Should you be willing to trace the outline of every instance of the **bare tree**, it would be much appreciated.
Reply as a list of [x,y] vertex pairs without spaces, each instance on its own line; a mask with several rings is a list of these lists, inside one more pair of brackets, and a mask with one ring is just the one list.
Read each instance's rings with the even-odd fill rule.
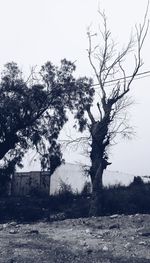
[[[108,152],[109,148],[113,143],[115,138],[118,134],[122,134],[124,136],[128,136],[131,134],[131,130],[128,124],[126,116],[126,109],[131,103],[128,95],[133,81],[143,64],[141,57],[141,53],[145,39],[147,35],[149,24],[149,20],[147,19],[148,13],[148,6],[145,14],[143,23],[135,27],[135,36],[131,36],[129,41],[125,48],[123,48],[119,54],[116,50],[117,46],[111,37],[111,33],[108,28],[107,23],[107,18],[104,12],[99,11],[100,18],[104,29],[99,29],[98,34],[94,34],[89,29],[87,33],[89,43],[88,52],[88,56],[90,64],[94,72],[97,84],[89,86],[85,96],[85,90],[84,93],[84,98],[81,88],[78,98],[78,109],[75,117],[78,118],[80,130],[88,129],[90,136],[91,149],[90,156],[91,161],[90,174],[93,189],[92,192],[92,196],[90,214],[95,215],[102,213],[102,180],[103,172],[110,164],[108,157]],[[130,66],[133,65],[132,71],[129,75],[127,68],[128,66],[127,60],[128,54],[130,57]],[[89,101],[90,93],[91,95],[91,101]],[[97,109],[97,114],[95,114],[95,109]],[[98,44],[96,43],[96,39],[98,40]]]

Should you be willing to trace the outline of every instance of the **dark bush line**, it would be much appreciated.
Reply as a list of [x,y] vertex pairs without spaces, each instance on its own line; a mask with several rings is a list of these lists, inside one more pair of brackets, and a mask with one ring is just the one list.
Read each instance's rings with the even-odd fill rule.
[[106,189],[103,190],[103,212],[104,214],[121,213],[127,214],[142,213],[150,213],[150,184],[144,184],[142,185],[131,185],[128,187],[122,187]]
[[[32,196],[24,197],[6,197],[0,198],[0,221],[16,220],[18,221],[25,222],[41,220],[48,220],[52,215],[56,215],[60,213],[64,213],[64,218],[70,218],[89,217],[89,210],[91,195],[88,188],[80,193],[73,193],[71,188],[65,188],[58,194],[53,196],[47,197],[37,197]],[[107,215],[116,214],[114,213],[123,214],[146,213],[150,213],[150,183],[145,184],[142,182],[134,182],[127,187],[123,186],[117,186],[103,189],[103,207],[102,216]]]

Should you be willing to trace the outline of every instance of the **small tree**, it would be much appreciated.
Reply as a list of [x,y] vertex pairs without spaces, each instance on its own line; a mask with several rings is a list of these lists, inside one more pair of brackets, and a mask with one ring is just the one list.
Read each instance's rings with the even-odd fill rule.
[[[116,45],[111,38],[111,33],[108,28],[107,23],[107,19],[105,13],[99,11],[100,18],[103,23],[103,30],[98,32],[98,34],[92,34],[89,29],[87,33],[89,43],[88,52],[88,56],[90,64],[93,70],[98,84],[89,86],[87,92],[79,90],[78,103],[78,108],[75,117],[79,122],[79,126],[80,132],[87,128],[91,137],[89,138],[91,149],[90,154],[91,166],[89,171],[93,187],[92,194],[92,198],[90,212],[91,215],[96,215],[102,213],[102,177],[104,169],[110,164],[108,156],[108,150],[117,135],[120,134],[124,136],[129,136],[131,130],[126,121],[126,115],[123,111],[129,106],[131,102],[127,96],[130,90],[131,85],[139,70],[143,64],[141,57],[141,51],[148,31],[149,21],[147,23],[147,17],[148,7],[145,15],[143,24],[138,27],[136,26],[136,37],[131,37],[126,47],[119,53],[116,52]],[[133,70],[129,78],[127,75],[125,60],[129,54],[133,55]],[[95,43],[95,38],[99,39],[96,45]],[[96,109],[97,107],[97,112],[95,115]]]

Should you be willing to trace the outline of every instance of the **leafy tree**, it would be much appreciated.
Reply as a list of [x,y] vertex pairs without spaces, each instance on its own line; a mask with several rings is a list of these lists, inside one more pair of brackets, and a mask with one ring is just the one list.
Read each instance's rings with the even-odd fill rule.
[[[88,139],[91,149],[90,154],[91,166],[89,171],[92,183],[93,190],[92,191],[92,198],[90,212],[91,215],[96,215],[102,213],[102,178],[104,169],[111,164],[109,161],[109,149],[117,135],[120,134],[124,136],[129,136],[131,131],[131,130],[126,121],[126,114],[124,110],[129,106],[131,102],[127,96],[129,92],[132,83],[143,63],[141,59],[141,51],[147,34],[149,23],[147,20],[148,7],[145,15],[143,24],[136,28],[136,36],[130,39],[126,47],[122,49],[119,53],[116,50],[116,45],[111,37],[111,33],[108,28],[107,23],[107,19],[105,13],[99,12],[100,18],[102,20],[103,30],[93,34],[90,30],[87,32],[89,42],[88,53],[89,62],[94,72],[97,83],[96,85],[87,86],[86,89],[78,89],[77,93],[76,110],[75,117],[79,123],[79,130],[83,131],[87,129],[90,135]],[[127,72],[128,64],[125,64],[126,59],[130,54],[130,68],[131,66],[131,59],[133,59],[133,69],[129,77],[127,77]]]
[[77,80],[73,77],[73,73],[75,70],[75,65],[72,63],[64,59],[59,67],[54,66],[51,62],[47,62],[41,69],[38,74],[33,73],[26,82],[23,78],[23,75],[15,62],[6,64],[1,76],[0,89],[0,158],[1,162],[0,173],[3,178],[5,170],[8,179],[11,173],[13,172],[16,165],[22,166],[22,158],[29,148],[35,148],[41,157],[41,162],[43,169],[48,168],[52,174],[57,166],[61,164],[62,156],[60,145],[57,140],[60,132],[67,120],[67,109],[73,110],[73,101],[75,101],[75,85],[81,86],[84,79]]

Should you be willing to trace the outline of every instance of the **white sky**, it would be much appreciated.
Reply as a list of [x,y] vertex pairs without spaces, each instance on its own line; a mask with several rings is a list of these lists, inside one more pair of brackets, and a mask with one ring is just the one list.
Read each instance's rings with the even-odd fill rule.
[[[64,57],[72,61],[76,61],[77,68],[76,75],[81,76],[86,75],[91,76],[92,72],[88,62],[86,49],[88,45],[86,34],[87,27],[92,23],[93,28],[97,25],[98,17],[97,13],[99,1],[95,0],[0,0],[0,68],[6,63],[13,60],[18,63],[25,72],[28,72],[31,66],[36,65],[41,65],[49,60],[56,64]],[[136,136],[132,141],[124,141],[119,143],[111,152],[111,160],[113,163],[110,169],[122,171],[137,174],[150,174],[150,120],[149,115],[150,89],[149,85],[150,77],[134,81],[133,88],[133,98],[136,103],[131,110],[131,122],[135,128]],[[109,25],[115,40],[122,45],[128,41],[132,27],[134,29],[134,24],[142,21],[145,10],[147,4],[147,0],[128,0],[124,1],[118,0],[104,0],[100,2],[100,6],[105,9],[108,19]],[[149,32],[142,53],[144,64],[142,71],[150,70],[150,58],[149,54],[150,30]],[[76,153],[68,152],[65,155],[68,161],[83,161],[82,157]]]

